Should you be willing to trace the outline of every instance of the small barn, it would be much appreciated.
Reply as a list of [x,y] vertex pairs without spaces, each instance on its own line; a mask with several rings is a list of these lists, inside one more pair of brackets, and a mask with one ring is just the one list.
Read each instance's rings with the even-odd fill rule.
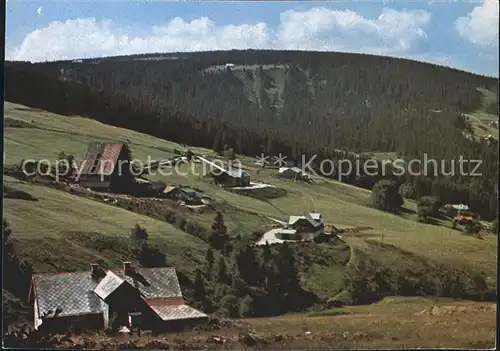
[[[34,305],[34,329],[42,328],[55,332],[66,332],[68,328],[84,330],[107,328],[112,323],[119,326],[138,327],[142,329],[159,331],[164,330],[180,330],[208,320],[207,315],[185,304],[175,269],[171,267],[149,268],[133,268],[130,262],[123,262],[123,269],[105,270],[97,264],[92,264],[89,271],[52,274],[33,274],[30,289],[30,300]],[[132,320],[136,325],[131,326]]]
[[167,186],[163,192],[164,196],[170,199],[182,201],[189,205],[203,205],[203,195],[195,190],[188,187],[174,186]]
[[236,170],[226,170],[222,172],[212,172],[212,175],[218,185],[219,184],[231,187],[241,186],[242,187],[250,185],[250,174],[244,170],[238,169]]
[[127,145],[123,143],[109,143],[95,142],[90,144],[79,166],[76,182],[84,187],[102,191],[109,190],[119,190],[128,189],[133,183],[135,178],[131,169],[131,155]]
[[302,180],[306,181],[310,180],[310,178],[308,174],[304,172],[300,168],[296,167],[281,167],[278,171],[279,177],[285,179]]
[[321,214],[317,213],[308,213],[302,216],[290,216],[288,222],[285,227],[278,232],[277,236],[285,240],[313,240],[323,233],[325,228]]

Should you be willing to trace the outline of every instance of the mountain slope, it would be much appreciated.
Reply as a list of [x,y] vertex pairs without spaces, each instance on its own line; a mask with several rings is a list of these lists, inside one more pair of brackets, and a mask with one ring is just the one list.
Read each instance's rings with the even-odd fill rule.
[[[496,238],[488,234],[482,241],[451,229],[449,223],[439,222],[435,225],[416,222],[414,203],[410,201],[405,205],[408,213],[399,216],[379,211],[367,206],[371,195],[369,191],[328,179],[316,184],[302,184],[294,182],[281,181],[275,177],[275,170],[257,167],[252,158],[240,156],[240,160],[256,181],[264,181],[286,189],[286,197],[264,201],[228,192],[205,181],[200,169],[180,169],[187,174],[154,175],[149,178],[172,184],[183,184],[199,188],[212,198],[217,209],[223,212],[230,236],[250,239],[253,232],[262,230],[272,223],[268,216],[285,220],[287,216],[313,210],[322,213],[326,222],[341,228],[366,228],[343,236],[346,244],[323,244],[298,250],[303,260],[298,268],[302,286],[323,300],[331,298],[344,290],[359,271],[375,276],[381,268],[392,286],[390,290],[392,294],[399,294],[397,278],[408,277],[417,280],[422,277],[441,284],[446,271],[452,278],[456,270],[465,277],[479,275],[489,280],[496,274]],[[166,253],[168,262],[177,266],[182,273],[191,278],[203,262],[207,243],[168,224],[164,216],[153,219],[112,205],[101,203],[65,192],[7,178],[6,185],[31,194],[39,201],[5,199],[5,217],[12,223],[13,235],[20,256],[27,259],[39,270],[87,269],[88,261],[102,259],[111,264],[117,264],[130,253],[126,248],[127,232],[138,222],[151,233],[151,240]],[[60,151],[74,155],[77,161],[81,158],[88,142],[103,140],[129,140],[134,158],[142,160],[150,155],[156,158],[172,154],[180,145],[129,130],[105,125],[89,118],[58,115],[6,102],[5,118],[25,122],[24,128],[5,126],[7,163],[14,164],[25,158],[55,160]],[[197,223],[209,231],[215,212],[198,214],[187,211],[182,213],[187,222]],[[194,151],[216,157],[215,152],[194,147]],[[99,244],[107,248],[107,256],[103,256]],[[492,280],[490,289],[496,288]]]
[[[399,180],[413,188],[414,197],[425,195],[432,190],[446,202],[467,202],[484,217],[490,219],[496,216],[496,176],[498,172],[498,148],[479,139],[486,133],[479,133],[482,116],[476,114],[483,108],[484,96],[494,96],[498,94],[497,80],[443,67],[407,60],[366,55],[333,53],[262,51],[239,51],[149,55],[38,64],[8,63],[6,67],[6,96],[8,100],[61,113],[87,115],[106,123],[135,130],[173,141],[220,150],[226,145],[245,155],[282,153],[297,161],[304,155],[318,155],[318,160],[344,158],[336,150],[395,155],[407,159],[428,157],[449,164],[460,159],[483,160],[480,168],[483,178],[479,180],[466,174],[456,174],[451,177],[439,176],[443,170],[430,170],[425,177],[408,176]],[[362,183],[354,173],[344,181],[369,188],[373,185],[373,181]],[[498,107],[498,100],[490,100],[488,110],[490,114]],[[159,56],[174,56],[179,58],[160,61]]]

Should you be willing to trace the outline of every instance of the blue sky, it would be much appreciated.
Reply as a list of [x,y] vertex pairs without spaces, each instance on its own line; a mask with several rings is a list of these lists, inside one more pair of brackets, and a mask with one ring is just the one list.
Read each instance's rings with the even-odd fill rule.
[[191,51],[222,49],[264,48],[361,52],[411,58],[440,64],[498,77],[498,4],[495,0],[429,3],[421,1],[395,1],[329,2],[183,2],[87,0],[61,1],[47,1],[6,0],[6,59],[40,61],[154,52]]

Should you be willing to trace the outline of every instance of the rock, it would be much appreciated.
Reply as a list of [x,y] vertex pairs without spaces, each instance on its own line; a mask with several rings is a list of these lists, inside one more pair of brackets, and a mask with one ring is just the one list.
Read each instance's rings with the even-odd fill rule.
[[210,336],[206,341],[210,343],[225,344],[227,340],[224,338],[220,336]]
[[159,349],[164,350],[168,350],[170,347],[167,343],[159,341],[160,340],[152,340],[145,344],[143,348],[149,349],[153,349],[157,350]]
[[280,334],[274,336],[274,341],[277,342],[282,342],[286,339]]
[[343,301],[332,299],[327,301],[327,304],[329,308],[338,307],[343,307],[345,305]]
[[135,343],[130,341],[130,342],[123,343],[119,344],[117,348],[120,349],[138,349],[138,347]]
[[259,339],[255,334],[246,332],[243,332],[239,334],[239,341],[243,344],[247,346],[254,346],[260,341]]
[[367,333],[362,331],[358,331],[353,333],[353,337],[357,339],[363,339],[368,337],[368,334]]

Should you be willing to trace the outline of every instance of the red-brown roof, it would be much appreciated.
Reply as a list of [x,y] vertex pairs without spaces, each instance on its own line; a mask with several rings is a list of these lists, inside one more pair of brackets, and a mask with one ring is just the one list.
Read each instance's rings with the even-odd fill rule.
[[[124,145],[123,143],[107,143],[95,142],[90,144],[82,161],[81,168],[78,175],[86,175],[90,174],[101,175],[110,175],[115,168],[119,158],[120,153]],[[98,167],[94,170],[92,169],[97,160],[99,162]]]

